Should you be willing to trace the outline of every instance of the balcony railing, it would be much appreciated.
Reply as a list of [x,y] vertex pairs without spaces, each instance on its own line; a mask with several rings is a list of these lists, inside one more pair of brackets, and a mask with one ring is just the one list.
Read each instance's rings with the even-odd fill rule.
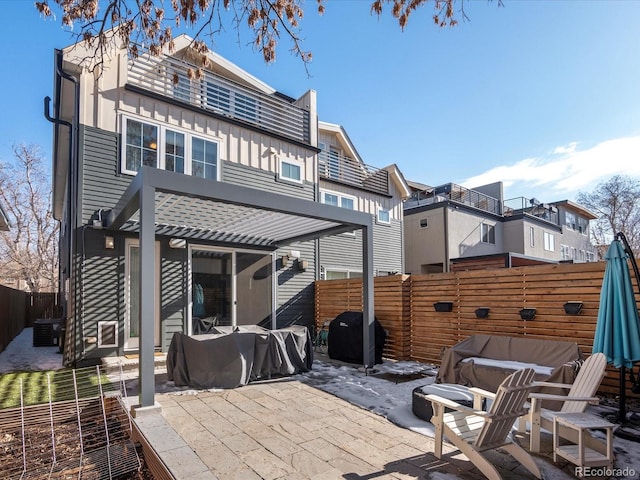
[[468,189],[456,184],[450,183],[436,187],[425,192],[421,192],[411,199],[405,202],[405,208],[414,208],[419,206],[433,204],[448,201],[452,201],[470,206],[491,213],[501,215],[500,201],[495,198],[474,190]]
[[557,208],[540,202],[536,198],[515,197],[517,198],[509,199],[504,201],[504,216],[512,216],[518,214],[527,214],[549,222],[559,226],[559,217]]
[[318,165],[320,178],[334,181],[385,195],[389,195],[389,181],[388,172],[359,162],[351,158],[336,154],[332,152],[323,151],[318,154]]
[[155,57],[143,52],[138,58],[129,61],[128,83],[148,91],[255,126],[261,129],[287,138],[306,143],[310,141],[309,113],[304,109],[278,98],[249,89],[210,72],[205,71],[203,77],[198,79],[191,79],[188,74],[189,70],[197,71],[197,67],[185,61],[166,56]]

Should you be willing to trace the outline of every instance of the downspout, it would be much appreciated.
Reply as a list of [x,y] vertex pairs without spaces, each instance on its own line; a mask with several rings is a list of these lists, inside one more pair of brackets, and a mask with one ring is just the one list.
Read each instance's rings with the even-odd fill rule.
[[[68,198],[67,219],[69,232],[68,265],[68,276],[74,280],[76,275],[72,275],[77,219],[77,176],[79,116],[80,112],[79,100],[80,96],[80,85],[78,79],[63,70],[63,55],[61,50],[55,48],[54,55],[54,60],[56,76],[56,86],[54,110],[55,118],[48,115],[51,98],[45,97],[45,118],[56,125],[63,125],[70,128],[69,149],[70,157],[67,178],[69,193]],[[61,78],[71,81],[74,86],[74,113],[72,123],[60,119],[60,110]],[[74,291],[73,295],[69,292],[75,305],[76,301],[74,282],[69,281],[69,290]],[[74,329],[74,345],[78,346],[77,329]],[[85,355],[84,337],[82,338],[82,359]],[[57,147],[58,133],[56,129],[55,143]],[[77,318],[78,308],[74,314]],[[81,320],[79,324],[83,327]]]

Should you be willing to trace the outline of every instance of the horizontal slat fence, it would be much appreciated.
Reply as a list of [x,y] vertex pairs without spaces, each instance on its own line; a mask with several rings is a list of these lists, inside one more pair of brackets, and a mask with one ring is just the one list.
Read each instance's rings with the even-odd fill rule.
[[[390,358],[440,364],[442,350],[474,334],[501,335],[576,342],[586,356],[591,353],[597,319],[601,286],[606,265],[605,261],[591,263],[540,265],[523,267],[462,271],[450,273],[404,276],[376,277],[374,281],[375,315],[389,333],[390,344],[384,352]],[[321,326],[325,320],[330,320],[344,310],[362,310],[361,279],[316,281],[316,325]],[[602,393],[617,394],[619,390],[619,370],[609,366],[600,389]],[[564,312],[564,304],[572,301],[584,303],[579,315],[569,315]],[[523,308],[536,308],[535,319],[525,321],[520,318],[519,311]],[[437,312],[434,307],[435,302],[453,302],[452,312]],[[481,307],[489,307],[489,316],[483,319],[476,318],[475,310]],[[636,280],[632,274],[632,281],[637,292]],[[638,397],[628,390],[627,395]]]
[[[407,320],[409,307],[408,280],[409,276],[405,275],[374,277],[374,302],[375,316],[387,333],[387,339],[384,352],[385,357],[398,360],[410,358],[411,338],[410,324]],[[329,321],[344,311],[363,311],[362,286],[362,279],[349,279],[347,280],[336,280],[316,281],[315,286],[315,324],[317,329],[321,328],[325,321]]]

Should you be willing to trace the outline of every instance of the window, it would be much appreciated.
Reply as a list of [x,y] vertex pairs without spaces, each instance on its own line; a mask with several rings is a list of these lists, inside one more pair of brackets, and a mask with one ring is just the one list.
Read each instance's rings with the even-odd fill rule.
[[180,72],[174,72],[173,77],[173,94],[174,98],[188,102],[190,101],[190,86],[191,84],[189,79],[184,73]]
[[587,234],[588,224],[589,223],[587,219],[580,217],[578,217],[578,231],[584,235],[586,235]]
[[378,223],[390,224],[390,211],[385,209],[380,209],[379,208],[377,217]]
[[157,167],[158,127],[130,119],[126,119],[125,149],[125,169],[136,173],[142,165]]
[[339,269],[324,269],[324,279],[327,280],[341,279],[358,278],[362,278],[362,272],[358,271],[345,270]]
[[495,244],[495,225],[491,225],[484,223],[481,226],[482,240],[481,238],[482,243]]
[[302,167],[299,163],[295,163],[291,161],[287,160],[280,160],[280,169],[279,178],[286,180],[293,181],[297,183],[302,183]]
[[192,175],[203,178],[212,179],[217,179],[217,144],[203,139],[194,137],[192,140]]
[[576,216],[574,213],[570,212],[565,212],[565,224],[567,228],[571,230],[575,230],[576,228],[577,221],[576,220]]
[[123,133],[122,164],[121,169],[123,173],[135,175],[143,165],[215,180],[218,178],[219,163],[218,158],[218,143],[184,132],[173,130],[161,125],[139,121],[131,118],[123,117]]
[[591,252],[587,251],[586,254],[586,261],[589,262],[594,262],[595,260],[595,256],[594,252]]
[[321,191],[321,203],[329,205],[337,206],[353,210],[355,209],[355,197],[348,196],[334,192],[326,191]]
[[561,260],[569,260],[571,259],[570,248],[569,246],[561,244]]
[[531,247],[535,247],[535,231],[534,227],[530,227],[530,245]]
[[554,235],[548,232],[544,232],[544,250],[549,251],[555,251],[555,240]]
[[171,171],[180,173],[184,173],[184,169],[185,163],[184,164],[185,151],[184,134],[168,130],[167,129],[165,137],[165,169]]
[[239,93],[235,93],[234,98],[235,99],[234,106],[234,111],[237,117],[246,120],[253,122],[257,122],[257,103],[255,99],[246,95]]
[[428,226],[428,219],[426,218],[422,218],[424,219],[420,219],[419,224],[419,228],[427,228]]

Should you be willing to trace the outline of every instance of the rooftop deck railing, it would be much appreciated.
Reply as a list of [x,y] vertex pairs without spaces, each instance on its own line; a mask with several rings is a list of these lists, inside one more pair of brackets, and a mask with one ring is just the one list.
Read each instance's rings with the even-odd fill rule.
[[515,197],[517,198],[509,199],[504,201],[504,216],[512,216],[518,214],[526,214],[549,222],[559,226],[559,217],[557,208],[540,202],[536,198]]
[[351,158],[340,155],[333,152],[321,151],[318,156],[318,165],[320,178],[335,181],[385,195],[389,195],[389,179],[388,172],[359,162]]
[[451,183],[436,187],[425,192],[420,192],[413,198],[407,201],[405,205],[406,209],[448,201],[452,201],[474,207],[487,212],[499,215],[501,214],[501,205],[499,200],[490,196],[477,191],[466,188],[456,184]]
[[143,89],[190,105],[207,111],[214,112],[287,138],[306,143],[310,141],[309,112],[283,99],[252,90],[206,70],[201,78],[190,78],[189,71],[194,72],[198,70],[197,66],[186,61],[167,56],[155,57],[143,52],[138,58],[129,61],[128,83]]

